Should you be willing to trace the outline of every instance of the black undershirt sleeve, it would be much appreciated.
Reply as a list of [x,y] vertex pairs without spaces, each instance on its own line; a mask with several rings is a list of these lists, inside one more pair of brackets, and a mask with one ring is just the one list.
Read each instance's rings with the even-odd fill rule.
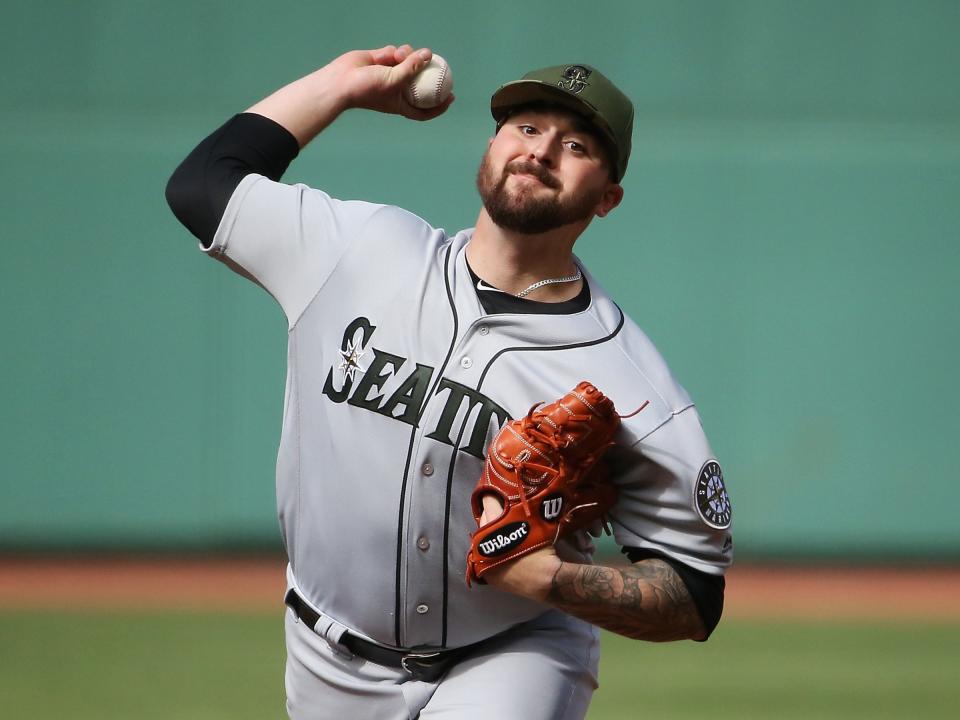
[[716,627],[722,615],[725,585],[725,577],[711,575],[695,569],[683,563],[651,550],[631,547],[625,547],[621,549],[631,562],[653,558],[662,560],[670,565],[682,579],[696,606],[704,626],[708,638]]
[[206,248],[210,245],[232,194],[245,176],[253,172],[278,181],[299,152],[298,143],[290,132],[274,121],[254,113],[243,113],[234,116],[200,143],[175,170],[166,187],[166,199],[177,218]]

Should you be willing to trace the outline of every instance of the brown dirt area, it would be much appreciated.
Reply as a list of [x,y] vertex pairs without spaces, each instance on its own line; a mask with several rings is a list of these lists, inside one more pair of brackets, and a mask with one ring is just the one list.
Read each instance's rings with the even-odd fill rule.
[[[283,599],[285,560],[278,558],[41,558],[0,558],[0,609],[171,610],[197,611],[207,609],[242,612],[279,610]],[[897,619],[960,620],[960,568],[837,568],[736,566],[728,574],[724,617],[819,619]]]

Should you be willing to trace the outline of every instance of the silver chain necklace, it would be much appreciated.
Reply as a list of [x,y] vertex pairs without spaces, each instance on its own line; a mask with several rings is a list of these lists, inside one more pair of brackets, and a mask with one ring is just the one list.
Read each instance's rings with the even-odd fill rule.
[[533,284],[515,295],[516,297],[523,298],[533,291],[546,285],[573,282],[582,279],[582,274],[581,270],[578,266],[577,271],[574,275],[564,277],[547,279],[542,280]]

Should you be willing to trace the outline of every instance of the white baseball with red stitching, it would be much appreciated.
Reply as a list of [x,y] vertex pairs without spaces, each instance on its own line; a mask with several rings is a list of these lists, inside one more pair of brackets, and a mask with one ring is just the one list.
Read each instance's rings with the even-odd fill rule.
[[433,54],[432,58],[425,68],[418,73],[404,90],[404,97],[412,106],[424,109],[431,108],[441,104],[450,96],[453,88],[452,74],[449,65],[441,55]]

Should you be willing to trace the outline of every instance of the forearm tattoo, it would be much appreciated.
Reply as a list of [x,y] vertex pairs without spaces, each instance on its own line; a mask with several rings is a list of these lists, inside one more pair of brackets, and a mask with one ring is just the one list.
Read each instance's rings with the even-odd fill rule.
[[704,629],[696,607],[682,579],[666,562],[656,559],[647,559],[626,567],[608,567],[563,563],[554,575],[547,599],[550,604],[575,616],[613,632],[634,638],[652,641],[665,641],[704,637]]

